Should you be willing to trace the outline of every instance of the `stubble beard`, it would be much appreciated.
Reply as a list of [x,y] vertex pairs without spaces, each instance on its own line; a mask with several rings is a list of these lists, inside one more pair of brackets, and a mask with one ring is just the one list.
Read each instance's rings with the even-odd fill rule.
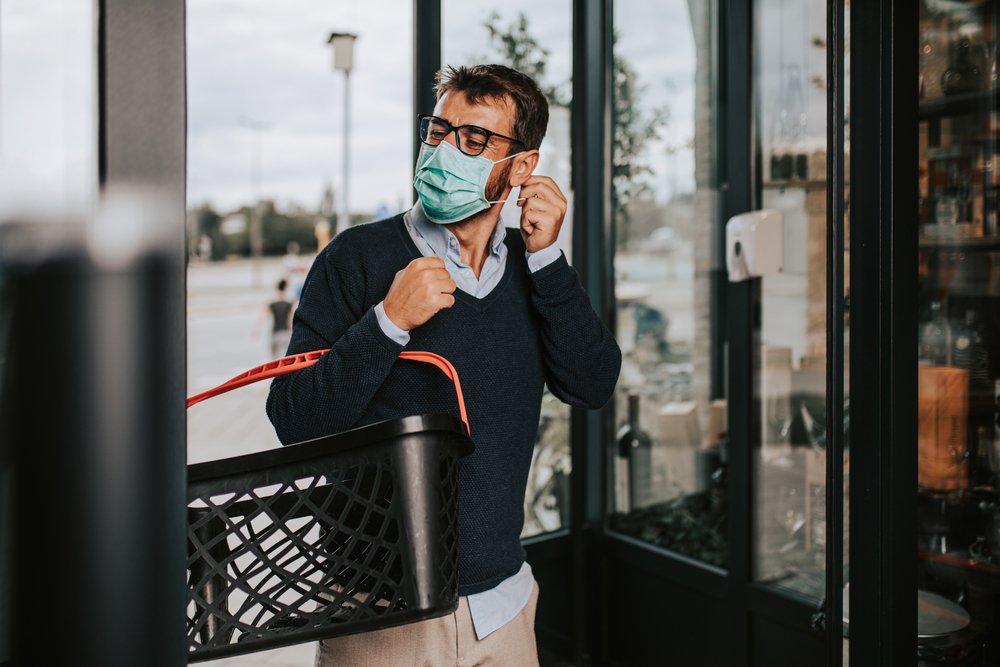
[[493,202],[499,200],[502,195],[509,181],[510,173],[513,167],[513,161],[508,159],[508,162],[497,175],[492,174],[488,180],[484,193],[488,201]]

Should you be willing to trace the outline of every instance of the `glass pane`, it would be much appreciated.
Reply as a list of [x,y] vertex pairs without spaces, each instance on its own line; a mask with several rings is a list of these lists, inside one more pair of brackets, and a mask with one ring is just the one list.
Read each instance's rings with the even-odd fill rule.
[[[442,42],[443,64],[456,66],[493,62],[507,65],[535,78],[549,101],[549,125],[540,150],[540,160],[535,173],[552,177],[570,202],[557,243],[572,261],[572,192],[570,188],[571,153],[570,148],[570,119],[572,48],[572,6],[570,2],[540,3],[521,0],[503,3],[461,0],[445,0],[442,4]],[[569,526],[569,477],[571,470],[569,439],[569,408],[546,390],[525,497],[523,538]],[[519,226],[520,210],[511,199],[504,206],[500,215],[506,227],[516,230]],[[427,114],[433,110],[418,110]]]
[[[403,211],[412,202],[412,139],[415,123],[412,108],[412,16],[390,0],[361,3],[331,3],[318,0],[247,4],[236,11],[228,0],[192,0],[187,7],[188,118],[188,394],[207,389],[285,352],[286,334],[274,330],[271,302],[295,302],[307,268],[340,222],[359,223]],[[204,461],[278,446],[278,440],[264,410],[269,383],[261,382],[199,404],[188,412],[189,461]],[[355,34],[348,100],[344,71],[337,69],[330,37],[333,32]],[[350,139],[349,216],[344,215],[344,130]],[[350,125],[345,127],[345,103],[350,103]],[[281,296],[276,288],[280,279],[288,281]]]
[[717,74],[715,52],[716,17],[714,4],[670,0],[658,3],[654,10],[647,2],[624,0],[615,3],[613,154],[613,219],[615,234],[615,293],[617,301],[617,338],[624,354],[616,402],[619,437],[609,452],[612,494],[610,528],[721,568],[726,565],[726,405],[722,368],[723,348],[711,327],[713,310],[721,306],[713,300],[713,280],[720,274],[716,184],[715,179]]
[[757,109],[763,179],[760,195],[761,208],[781,210],[783,218],[783,266],[781,272],[762,278],[759,376],[760,432],[754,458],[755,489],[754,578],[817,600],[825,594],[826,486],[826,236],[827,232],[826,125],[826,3],[822,0],[795,3],[782,0],[765,0],[755,4]]
[[28,0],[8,0],[0,4],[0,219],[12,213],[40,214],[52,218],[78,218],[89,213],[96,200],[98,180],[97,133],[97,54],[96,10],[93,2],[85,0],[66,0],[56,3],[39,3]]
[[[919,37],[919,195],[919,283],[918,370],[918,654],[921,660],[968,664],[1000,665],[1000,400],[1000,230],[997,225],[1000,202],[1000,111],[997,106],[998,3],[920,3]],[[930,638],[926,629],[932,625],[940,629]]]

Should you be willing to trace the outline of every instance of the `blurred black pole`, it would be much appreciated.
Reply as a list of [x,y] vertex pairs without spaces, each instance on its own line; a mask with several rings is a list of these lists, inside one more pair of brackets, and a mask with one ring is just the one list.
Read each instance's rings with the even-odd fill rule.
[[[9,656],[15,665],[61,665],[115,667],[178,666],[186,663],[185,620],[185,300],[184,255],[186,129],[184,0],[97,0],[98,174],[102,198],[127,191],[128,203],[98,217],[97,224],[0,226],[0,492],[0,625],[0,665]],[[10,322],[9,338],[4,336],[4,321]]]
[[175,422],[179,411],[183,422],[183,386],[177,382],[178,360],[183,361],[183,339],[177,341],[171,321],[182,308],[172,287],[182,280],[182,264],[162,250],[149,247],[111,261],[94,254],[75,229],[55,238],[40,238],[33,229],[7,230],[0,241],[5,275],[3,305],[9,316],[0,416],[4,457],[12,473],[13,546],[12,651],[14,665],[77,665],[111,667],[184,664],[184,475],[183,431]]

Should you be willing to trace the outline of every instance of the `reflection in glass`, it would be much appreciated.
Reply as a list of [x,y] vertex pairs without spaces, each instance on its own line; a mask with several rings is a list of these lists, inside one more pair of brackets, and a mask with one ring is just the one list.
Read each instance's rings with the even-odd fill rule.
[[679,0],[658,3],[654,11],[647,3],[624,1],[615,4],[613,156],[612,194],[615,252],[616,335],[623,352],[623,366],[615,406],[621,431],[608,456],[613,483],[609,528],[719,567],[726,567],[726,406],[723,387],[711,387],[713,366],[721,361],[722,350],[713,349],[709,323],[713,307],[710,273],[718,268],[715,246],[718,240],[714,178],[716,73],[712,41],[716,24],[713,3],[692,4]]
[[[490,62],[507,65],[532,77],[539,85],[549,102],[549,123],[535,173],[551,176],[571,203],[570,94],[572,24],[572,3],[542,3],[518,0],[502,4],[446,0],[442,4],[442,42],[443,64],[456,66]],[[570,490],[569,408],[546,390],[524,503],[525,519],[522,538],[568,527]],[[557,243],[571,260],[573,212],[570,204]],[[520,211],[512,198],[502,209],[501,218],[511,234],[518,232]],[[432,113],[428,108],[417,113]]]
[[[939,632],[921,634],[916,643],[921,660],[957,664],[1000,665],[1000,450],[1000,279],[1000,230],[997,223],[1000,201],[1000,115],[994,93],[998,17],[996,3],[920,3],[918,168],[919,219],[913,230],[919,234],[918,331],[918,425],[918,579],[921,622],[949,623]],[[933,617],[924,619],[927,599],[935,600]]]
[[784,0],[765,0],[755,5],[755,25],[761,47],[756,54],[757,112],[765,172],[760,195],[761,207],[783,212],[783,265],[781,273],[765,276],[761,282],[761,345],[757,353],[761,428],[754,458],[755,519],[753,572],[756,579],[819,601],[825,590],[826,508],[826,274],[827,245],[826,174],[826,3],[821,0],[797,3]]

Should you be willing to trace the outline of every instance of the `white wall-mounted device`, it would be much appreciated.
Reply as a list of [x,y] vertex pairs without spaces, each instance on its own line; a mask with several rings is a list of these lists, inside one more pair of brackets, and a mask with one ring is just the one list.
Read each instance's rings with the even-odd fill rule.
[[771,209],[764,209],[736,215],[729,219],[726,226],[726,260],[729,279],[732,283],[781,272],[783,252],[783,218],[781,210]]

